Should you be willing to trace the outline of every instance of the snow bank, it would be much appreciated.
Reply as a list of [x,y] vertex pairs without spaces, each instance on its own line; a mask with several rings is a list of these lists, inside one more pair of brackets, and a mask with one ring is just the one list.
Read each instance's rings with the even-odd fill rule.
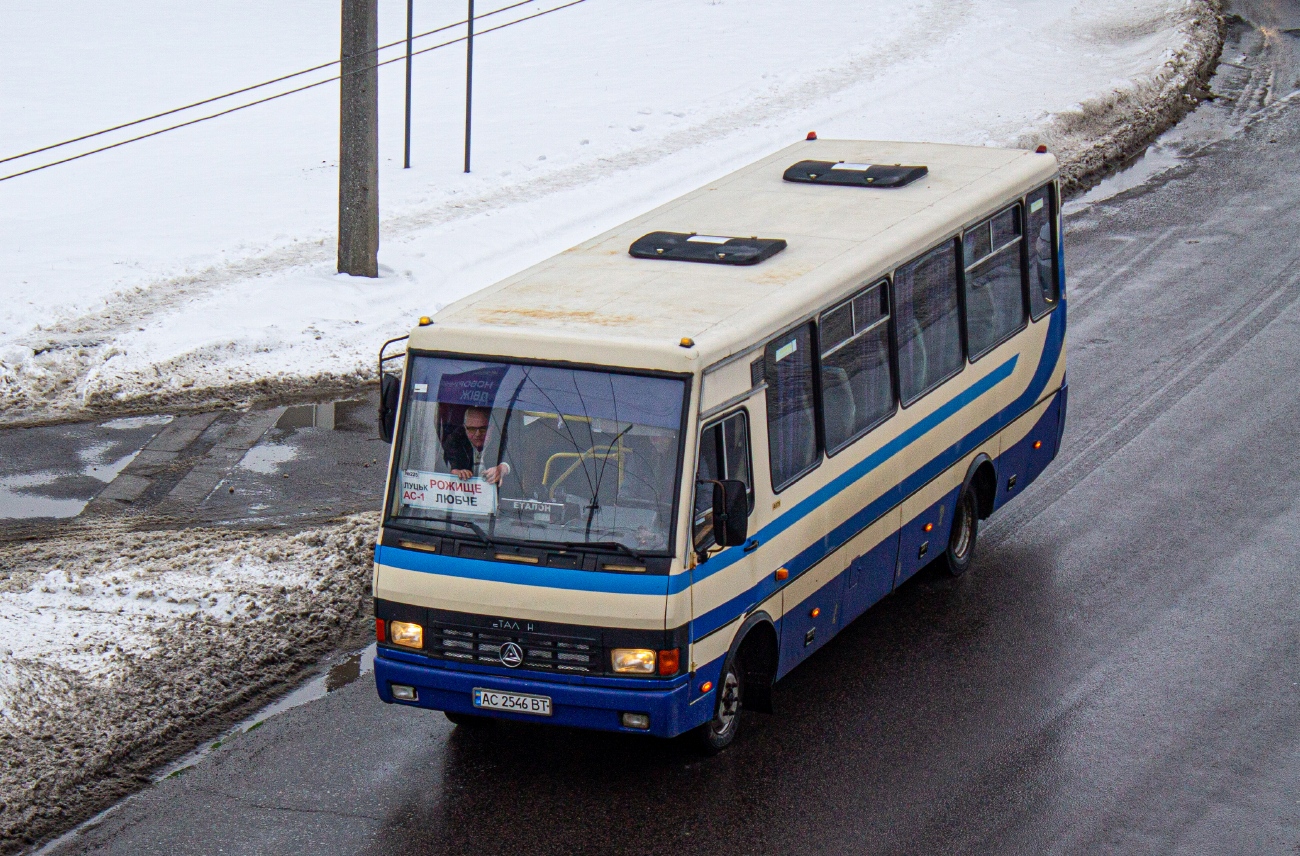
[[[39,421],[95,412],[194,407],[307,390],[326,393],[371,379],[377,342],[407,330],[413,319],[816,129],[825,137],[894,138],[1005,145],[1049,140],[1075,176],[1090,173],[1169,120],[1217,49],[1217,0],[922,0],[822,0],[815,13],[779,0],[658,0],[653,3],[592,1],[484,37],[477,46],[474,174],[460,174],[462,54],[456,47],[417,58],[413,170],[401,170],[401,65],[387,66],[381,77],[382,278],[357,282],[332,274],[338,90],[328,86],[0,185],[0,422]],[[110,8],[80,0],[19,0],[0,9],[0,78],[24,82],[0,100],[0,153],[14,152],[324,61],[337,54],[337,3],[310,0],[255,5],[249,0],[175,6],[154,0]],[[381,41],[401,35],[405,3],[381,0]],[[417,20],[420,30],[453,20]],[[511,15],[548,7],[540,0]],[[257,29],[232,23],[252,16]]]
[[7,852],[72,824],[147,782],[150,770],[245,714],[313,665],[325,652],[357,643],[367,629],[369,578],[376,518],[362,514],[329,528],[290,535],[207,530],[138,532],[97,522],[55,540],[4,549],[0,575],[0,852]]

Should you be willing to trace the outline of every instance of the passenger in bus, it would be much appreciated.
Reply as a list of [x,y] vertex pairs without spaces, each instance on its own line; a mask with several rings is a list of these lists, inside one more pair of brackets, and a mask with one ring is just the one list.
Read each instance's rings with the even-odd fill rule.
[[507,462],[484,468],[483,461],[491,420],[491,410],[481,407],[468,407],[465,412],[462,430],[449,432],[444,443],[444,454],[452,474],[462,479],[469,479],[480,475],[488,484],[498,484],[512,470]]

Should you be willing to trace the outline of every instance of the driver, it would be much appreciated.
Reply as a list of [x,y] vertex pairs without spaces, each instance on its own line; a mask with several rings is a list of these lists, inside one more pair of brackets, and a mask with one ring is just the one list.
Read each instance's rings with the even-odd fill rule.
[[447,444],[446,457],[452,474],[462,479],[469,479],[479,475],[489,484],[498,484],[512,471],[508,463],[502,462],[494,466],[483,468],[483,455],[489,430],[491,413],[490,409],[482,407],[469,407],[464,414],[463,429],[465,442]]

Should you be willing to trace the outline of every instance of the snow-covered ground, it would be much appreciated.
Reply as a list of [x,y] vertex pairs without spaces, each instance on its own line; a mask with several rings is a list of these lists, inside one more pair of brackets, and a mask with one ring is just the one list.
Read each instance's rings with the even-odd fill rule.
[[342,645],[363,645],[375,516],[362,514],[325,529],[294,534],[250,534],[215,529],[137,532],[112,523],[82,526],[59,538],[5,549],[0,560],[0,833],[0,853],[75,821],[84,813],[134,789],[181,746],[192,745],[311,667],[322,655]]
[[[381,279],[357,280],[333,274],[338,84],[330,84],[195,126],[0,183],[0,421],[60,418],[86,407],[124,409],[235,400],[270,391],[349,383],[372,376],[375,347],[420,316],[656,204],[816,130],[824,137],[917,139],[1010,146],[1047,138],[1067,160],[1141,115],[1213,43],[1215,0],[820,0],[589,0],[486,36],[476,42],[474,173],[462,175],[463,49],[458,45],[416,57],[412,170],[402,170],[402,64],[381,71]],[[330,60],[337,55],[339,12],[335,1],[92,4],[86,0],[10,0],[0,11],[0,158]],[[405,3],[381,0],[381,43],[402,37]],[[417,4],[417,32],[456,21],[459,6]],[[562,4],[565,0],[537,0],[481,22],[480,29]],[[56,158],[60,151],[0,164],[0,176]],[[68,148],[69,154],[122,138],[123,132]]]

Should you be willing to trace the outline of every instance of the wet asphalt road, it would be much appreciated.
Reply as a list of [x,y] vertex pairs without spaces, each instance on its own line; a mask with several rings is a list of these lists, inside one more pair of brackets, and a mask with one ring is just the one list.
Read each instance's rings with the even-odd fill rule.
[[955,582],[925,571],[856,622],[777,686],[775,717],[747,713],[738,743],[717,759],[700,760],[681,744],[516,724],[477,733],[455,729],[438,713],[383,706],[367,678],[266,722],[182,774],[147,790],[57,848],[58,853],[170,854],[713,853],[1300,853],[1300,264],[1300,105],[1283,108],[1155,185],[1074,214],[1068,222],[1070,419],[1061,456],[1046,474],[983,529],[974,570]]

